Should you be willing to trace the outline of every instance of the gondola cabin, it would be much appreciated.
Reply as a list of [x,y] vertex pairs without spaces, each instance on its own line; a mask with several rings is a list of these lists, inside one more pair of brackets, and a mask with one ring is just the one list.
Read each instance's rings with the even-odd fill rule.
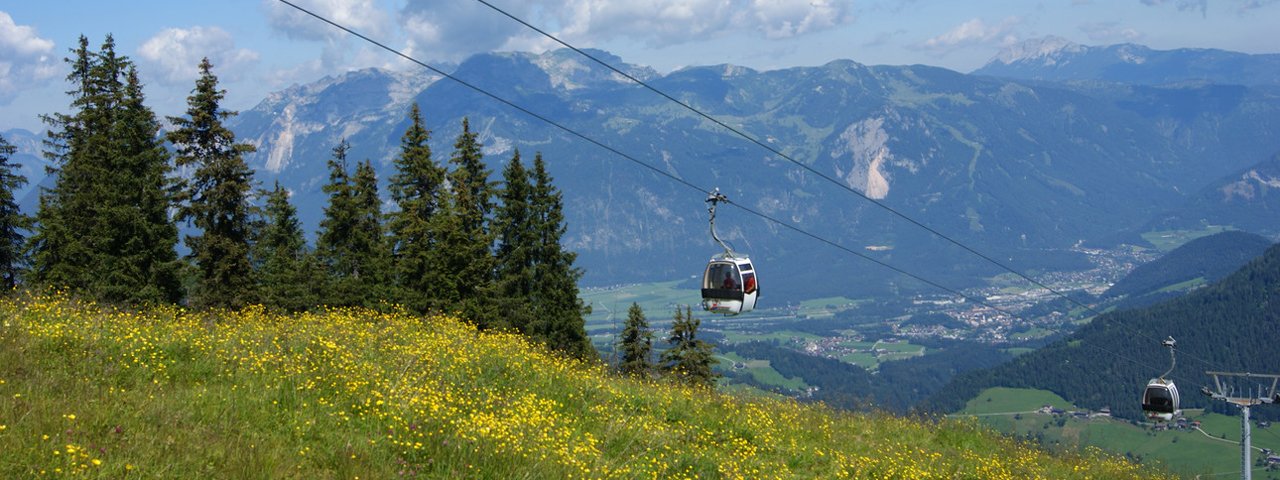
[[735,254],[722,254],[714,255],[706,267],[701,290],[703,308],[707,311],[729,315],[735,315],[753,310],[759,295],[759,288],[756,273],[749,258],[745,255]]
[[1150,380],[1143,394],[1142,401],[1142,408],[1148,419],[1154,420],[1169,421],[1175,416],[1180,414],[1180,401],[1178,391],[1173,381],[1162,378],[1156,378]]

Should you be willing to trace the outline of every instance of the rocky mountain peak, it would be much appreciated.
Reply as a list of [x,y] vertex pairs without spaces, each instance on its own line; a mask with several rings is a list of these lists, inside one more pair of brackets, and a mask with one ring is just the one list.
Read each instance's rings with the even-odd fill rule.
[[1064,38],[1055,36],[1046,36],[1040,38],[1027,40],[1010,46],[1001,51],[990,63],[1000,62],[1006,66],[1017,62],[1042,61],[1045,65],[1052,65],[1056,63],[1061,54],[1066,53],[1074,54],[1086,51],[1089,47],[1072,42]]

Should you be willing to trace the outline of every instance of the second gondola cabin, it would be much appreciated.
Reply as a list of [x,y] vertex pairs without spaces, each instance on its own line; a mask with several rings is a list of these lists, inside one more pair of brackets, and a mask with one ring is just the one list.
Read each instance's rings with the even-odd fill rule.
[[732,315],[748,312],[754,309],[759,293],[757,274],[748,255],[722,253],[713,256],[706,266],[702,284],[702,305],[704,309],[713,313]]
[[1173,381],[1162,378],[1156,378],[1150,380],[1144,391],[1142,399],[1142,408],[1149,420],[1170,421],[1176,416],[1181,414],[1179,393]]

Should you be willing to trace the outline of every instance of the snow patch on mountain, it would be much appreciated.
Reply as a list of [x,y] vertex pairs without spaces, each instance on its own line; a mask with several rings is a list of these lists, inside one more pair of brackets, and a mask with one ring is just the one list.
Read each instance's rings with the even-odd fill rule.
[[1055,36],[1047,36],[1042,38],[1026,40],[1006,48],[999,53],[995,60],[1007,65],[1019,62],[1034,61],[1042,61],[1046,65],[1054,65],[1060,62],[1062,54],[1073,54],[1087,51],[1089,47],[1074,43],[1064,38]]

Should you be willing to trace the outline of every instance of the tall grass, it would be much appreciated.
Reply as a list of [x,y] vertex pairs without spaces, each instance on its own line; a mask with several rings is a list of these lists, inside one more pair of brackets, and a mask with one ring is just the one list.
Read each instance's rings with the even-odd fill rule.
[[610,376],[603,368],[558,357],[509,333],[482,333],[458,319],[347,309],[282,317],[253,308],[235,312],[191,312],[173,306],[128,312],[52,295],[0,300],[0,479],[57,476],[100,478],[977,478],[1149,478],[1163,475],[1097,452],[1058,457],[992,434],[970,421],[919,422],[887,415],[843,413],[786,400],[746,397]]

